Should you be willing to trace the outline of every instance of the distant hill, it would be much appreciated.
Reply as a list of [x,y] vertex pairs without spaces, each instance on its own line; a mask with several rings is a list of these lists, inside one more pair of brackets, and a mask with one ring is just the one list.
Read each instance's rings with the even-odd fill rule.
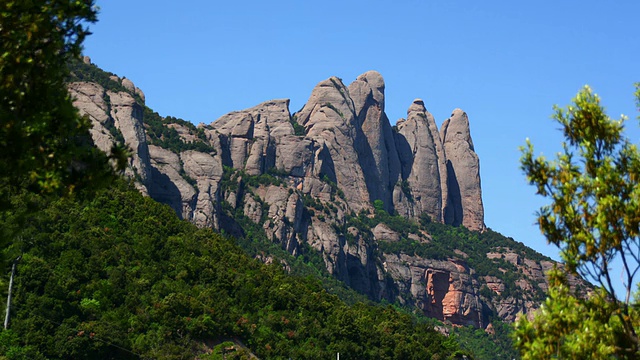
[[[345,290],[334,279],[374,301],[396,304],[452,325],[485,328],[495,320],[512,322],[519,313],[529,314],[539,306],[548,284],[544,274],[555,262],[514,240],[493,231],[485,226],[478,158],[474,150],[468,116],[457,108],[439,129],[421,99],[412,101],[406,117],[392,127],[384,111],[384,80],[378,72],[368,71],[347,86],[334,76],[315,86],[305,107],[291,114],[288,100],[271,100],[246,110],[231,112],[210,124],[197,126],[179,118],[161,116],[145,105],[145,94],[129,80],[103,71],[86,59],[73,65],[69,88],[78,109],[93,120],[92,135],[97,146],[107,152],[115,141],[129,145],[133,154],[127,173],[142,193],[170,206],[178,215],[202,228],[212,228],[235,237],[251,255],[267,263],[278,262],[291,272],[315,271],[335,293]],[[584,292],[590,284],[572,277],[572,284]]]

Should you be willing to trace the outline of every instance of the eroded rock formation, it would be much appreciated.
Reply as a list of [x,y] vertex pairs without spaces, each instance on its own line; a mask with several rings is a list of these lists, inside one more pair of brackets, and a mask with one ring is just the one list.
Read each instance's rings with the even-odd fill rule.
[[[307,247],[316,250],[324,261],[327,271],[346,284],[376,300],[396,301],[419,308],[427,315],[459,325],[487,326],[489,313],[510,321],[519,313],[526,313],[537,307],[537,295],[548,286],[543,272],[553,263],[523,258],[516,252],[504,251],[485,254],[497,264],[510,263],[524,275],[514,284],[507,284],[496,276],[480,276],[466,264],[465,249],[454,249],[455,256],[438,260],[402,253],[379,252],[378,244],[408,242],[427,244],[435,240],[425,231],[402,234],[382,223],[368,230],[354,225],[348,220],[357,214],[374,215],[374,203],[382,204],[384,211],[410,219],[464,226],[470,230],[485,231],[478,159],[471,138],[468,116],[457,108],[439,131],[435,120],[420,99],[413,100],[406,117],[392,127],[385,112],[385,82],[379,73],[369,70],[347,86],[337,76],[321,81],[313,90],[306,105],[297,113],[290,114],[288,100],[271,100],[245,110],[232,112],[209,124],[196,128],[185,123],[166,121],[161,125],[176,133],[185,148],[168,148],[143,130],[148,126],[143,118],[144,94],[129,80],[112,75],[110,79],[123,91],[106,90],[94,82],[75,82],[68,85],[80,112],[89,116],[94,124],[91,134],[97,146],[107,152],[115,142],[121,141],[134,151],[127,174],[135,179],[141,191],[171,206],[179,216],[203,227],[212,227],[237,236],[244,236],[243,221],[249,221],[263,230],[267,237],[295,256]],[[530,295],[521,297],[508,293],[515,287]],[[201,142],[201,147],[186,146]]]
[[447,159],[447,168],[450,198],[453,206],[453,218],[451,224],[456,225],[463,225],[469,229],[481,231],[485,229],[484,220],[484,211],[481,193],[479,160],[474,148],[470,133],[468,115],[460,109],[455,109],[450,118],[443,123],[441,130],[441,135]]

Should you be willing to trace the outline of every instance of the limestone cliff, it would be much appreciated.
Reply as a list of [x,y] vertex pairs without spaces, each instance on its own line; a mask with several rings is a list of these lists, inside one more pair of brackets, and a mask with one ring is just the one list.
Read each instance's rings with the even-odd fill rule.
[[[440,129],[420,98],[412,101],[405,118],[392,127],[385,112],[385,82],[379,73],[369,70],[347,86],[337,76],[317,83],[303,109],[292,115],[288,100],[270,100],[252,108],[228,113],[210,124],[197,127],[181,119],[160,116],[144,106],[144,94],[131,80],[108,74],[93,82],[79,67],[76,80],[68,85],[79,111],[93,121],[92,137],[99,148],[107,152],[115,141],[129,145],[133,154],[127,174],[135,180],[141,191],[173,208],[179,216],[203,227],[212,227],[238,237],[262,236],[294,256],[310,257],[309,250],[320,256],[327,272],[372,299],[398,302],[419,309],[425,314],[455,324],[485,327],[492,315],[512,322],[516,315],[537,308],[547,283],[543,273],[553,262],[485,227],[478,158],[471,140],[469,118],[457,108]],[[259,253],[258,258],[273,259],[271,254]]]

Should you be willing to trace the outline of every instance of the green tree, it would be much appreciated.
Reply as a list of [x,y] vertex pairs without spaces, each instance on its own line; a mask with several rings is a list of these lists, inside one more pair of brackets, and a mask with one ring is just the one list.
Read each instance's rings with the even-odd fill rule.
[[[68,74],[67,64],[69,60],[80,56],[82,42],[89,33],[86,25],[96,21],[96,9],[92,0],[6,0],[0,3],[0,192],[2,204],[7,205],[8,195],[13,194],[19,189],[27,188],[32,192],[41,194],[60,193],[69,193],[79,186],[95,183],[112,175],[106,156],[93,146],[88,130],[91,125],[90,120],[79,115],[66,88],[65,79]],[[126,157],[121,149],[114,149],[112,157],[119,160],[121,168],[125,163]]]
[[[573,104],[564,109],[556,106],[553,117],[561,126],[565,140],[563,150],[553,162],[542,157],[534,157],[533,145],[528,141],[523,151],[522,168],[530,183],[537,187],[537,193],[551,199],[551,204],[542,207],[539,212],[538,223],[547,240],[560,248],[566,271],[557,269],[551,272],[548,298],[532,321],[523,318],[518,321],[515,336],[517,345],[525,359],[554,358],[636,358],[640,355],[637,332],[639,323],[638,304],[631,296],[640,262],[640,151],[624,136],[624,116],[616,121],[607,116],[598,96],[586,86],[573,100]],[[596,283],[597,289],[586,297],[572,292],[564,275],[567,271],[572,274],[578,274]],[[613,284],[619,279],[611,270],[613,259],[620,259],[625,290],[621,295]],[[640,84],[636,84],[636,101],[640,108]]]
[[94,146],[89,131],[92,122],[86,117],[81,117],[73,105],[65,83],[69,73],[68,64],[70,60],[79,58],[83,41],[89,33],[87,25],[96,21],[96,8],[93,0],[0,0],[0,220],[10,220],[11,226],[0,229],[0,247],[7,249],[9,241],[15,242],[24,223],[37,214],[42,205],[43,196],[47,198],[74,193],[81,188],[98,188],[111,182],[117,176],[109,162],[110,156],[119,171],[126,166],[128,153],[122,146],[114,146],[109,157]]

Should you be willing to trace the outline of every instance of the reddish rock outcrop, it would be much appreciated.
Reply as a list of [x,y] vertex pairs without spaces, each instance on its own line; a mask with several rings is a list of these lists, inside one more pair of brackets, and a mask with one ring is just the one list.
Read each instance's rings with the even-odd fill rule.
[[482,304],[477,291],[479,284],[468,267],[462,262],[455,260],[446,261],[425,259],[413,256],[386,254],[385,269],[399,285],[400,300],[406,304],[415,306],[423,310],[425,315],[458,325],[471,325],[483,328],[486,324],[486,316],[483,312]]

